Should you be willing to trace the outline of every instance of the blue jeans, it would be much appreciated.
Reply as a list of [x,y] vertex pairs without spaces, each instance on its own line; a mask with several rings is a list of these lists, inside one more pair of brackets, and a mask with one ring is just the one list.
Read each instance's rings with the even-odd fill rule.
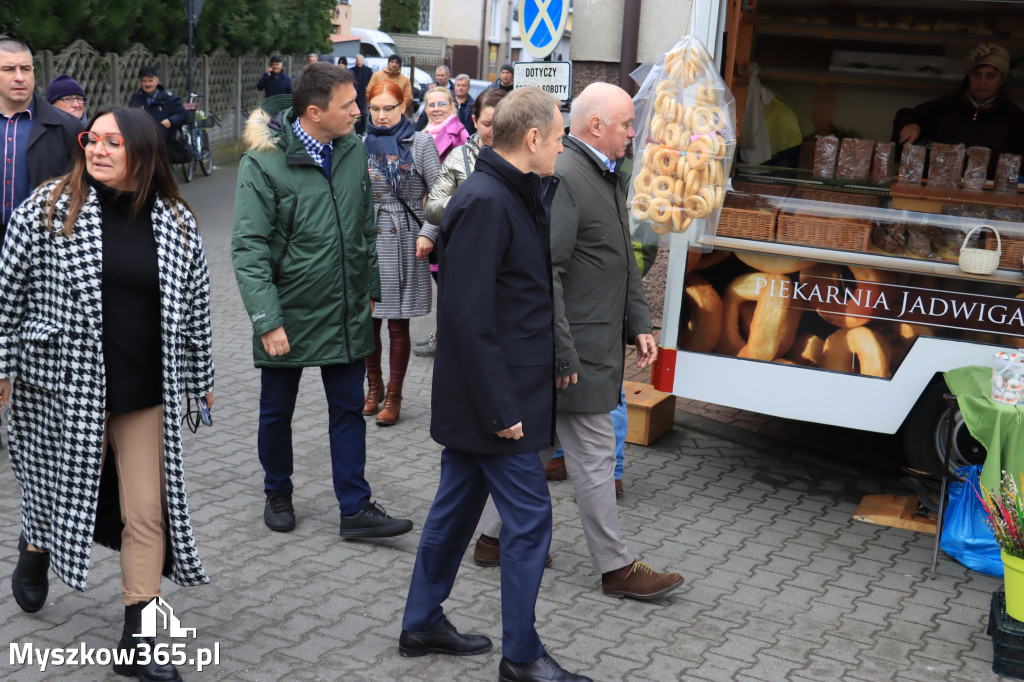
[[423,527],[401,628],[416,632],[428,630],[441,625],[445,616],[441,605],[449,596],[464,554],[472,537],[489,491],[504,523],[500,532],[501,558],[501,596],[503,632],[502,653],[514,662],[526,663],[539,659],[545,653],[535,628],[535,607],[552,535],[552,515],[550,497],[539,453],[512,455],[482,455],[446,448],[442,452],[439,488]]
[[[365,363],[361,360],[353,363],[320,366],[329,412],[329,435],[334,487],[341,514],[345,515],[359,512],[370,499],[371,489],[364,476],[366,450],[365,439],[365,422],[362,412]],[[293,489],[291,475],[293,471],[292,420],[302,368],[262,368],[258,444],[258,455],[265,472],[265,494],[290,494]]]
[[[614,476],[615,480],[621,479],[624,471],[624,448],[625,440],[628,430],[628,424],[627,409],[624,392],[624,389],[620,389],[620,402],[616,408],[610,413],[615,434],[615,451],[616,463],[614,471]],[[560,447],[553,458],[563,457],[562,449]]]

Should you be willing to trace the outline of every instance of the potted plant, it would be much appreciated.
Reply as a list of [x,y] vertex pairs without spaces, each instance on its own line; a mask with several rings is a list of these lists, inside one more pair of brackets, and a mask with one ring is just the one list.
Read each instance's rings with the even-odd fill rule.
[[1006,611],[1011,617],[1019,621],[1024,621],[1024,496],[1021,491],[1024,490],[1024,473],[1017,475],[1021,478],[1019,484],[1010,473],[1003,471],[1001,487],[993,492],[981,485],[979,496],[986,512],[986,522],[1001,548],[1001,556],[1004,567],[1004,579],[1006,599]]

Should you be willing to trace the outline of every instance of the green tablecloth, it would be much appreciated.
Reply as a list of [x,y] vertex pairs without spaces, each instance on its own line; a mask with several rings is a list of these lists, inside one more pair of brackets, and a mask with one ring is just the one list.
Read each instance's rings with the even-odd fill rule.
[[983,366],[968,366],[943,373],[951,393],[955,394],[966,425],[972,436],[985,446],[987,455],[980,479],[981,484],[992,491],[998,488],[1003,470],[1010,471],[1017,478],[1024,469],[1024,407],[1004,404],[991,399],[991,386],[992,368]]

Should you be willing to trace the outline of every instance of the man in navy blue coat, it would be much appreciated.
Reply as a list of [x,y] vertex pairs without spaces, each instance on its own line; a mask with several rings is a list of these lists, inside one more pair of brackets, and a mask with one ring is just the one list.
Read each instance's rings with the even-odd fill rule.
[[503,640],[499,679],[520,681],[539,680],[578,681],[590,679],[564,671],[545,651],[535,628],[535,606],[552,533],[551,503],[539,451],[552,444],[555,385],[553,311],[550,262],[549,212],[558,182],[552,176],[561,149],[562,125],[555,98],[537,88],[520,88],[501,101],[495,110],[493,148],[482,148],[472,175],[458,188],[446,209],[438,241],[439,265],[436,350],[432,396],[431,436],[443,446],[439,487],[423,529],[399,639],[402,656],[432,654],[471,655],[489,652],[492,642],[485,636],[460,634],[446,617],[443,608],[489,491],[503,519],[501,581]]

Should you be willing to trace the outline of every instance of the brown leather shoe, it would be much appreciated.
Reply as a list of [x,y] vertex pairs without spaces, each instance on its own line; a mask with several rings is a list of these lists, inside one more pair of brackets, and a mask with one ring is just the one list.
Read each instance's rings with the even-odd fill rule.
[[564,457],[552,458],[545,467],[545,473],[547,481],[558,481],[565,480],[568,476],[565,464]]
[[369,416],[377,414],[380,408],[380,401],[384,398],[385,392],[381,372],[367,373],[368,387],[363,409],[363,414]]
[[[483,567],[495,567],[500,566],[500,544],[498,539],[482,534],[481,534],[474,545],[473,560],[476,565]],[[547,553],[545,565],[550,566],[552,561],[550,553]]]
[[376,422],[378,426],[387,426],[394,425],[398,421],[400,413],[402,400],[402,384],[389,382],[380,411],[377,415]]
[[623,486],[621,479],[615,479],[615,495],[617,499],[621,499],[624,495]]
[[678,573],[657,573],[648,564],[635,560],[632,565],[606,573],[602,575],[602,588],[605,595],[616,597],[628,597],[639,600],[652,600],[662,597],[683,584],[684,580]]

